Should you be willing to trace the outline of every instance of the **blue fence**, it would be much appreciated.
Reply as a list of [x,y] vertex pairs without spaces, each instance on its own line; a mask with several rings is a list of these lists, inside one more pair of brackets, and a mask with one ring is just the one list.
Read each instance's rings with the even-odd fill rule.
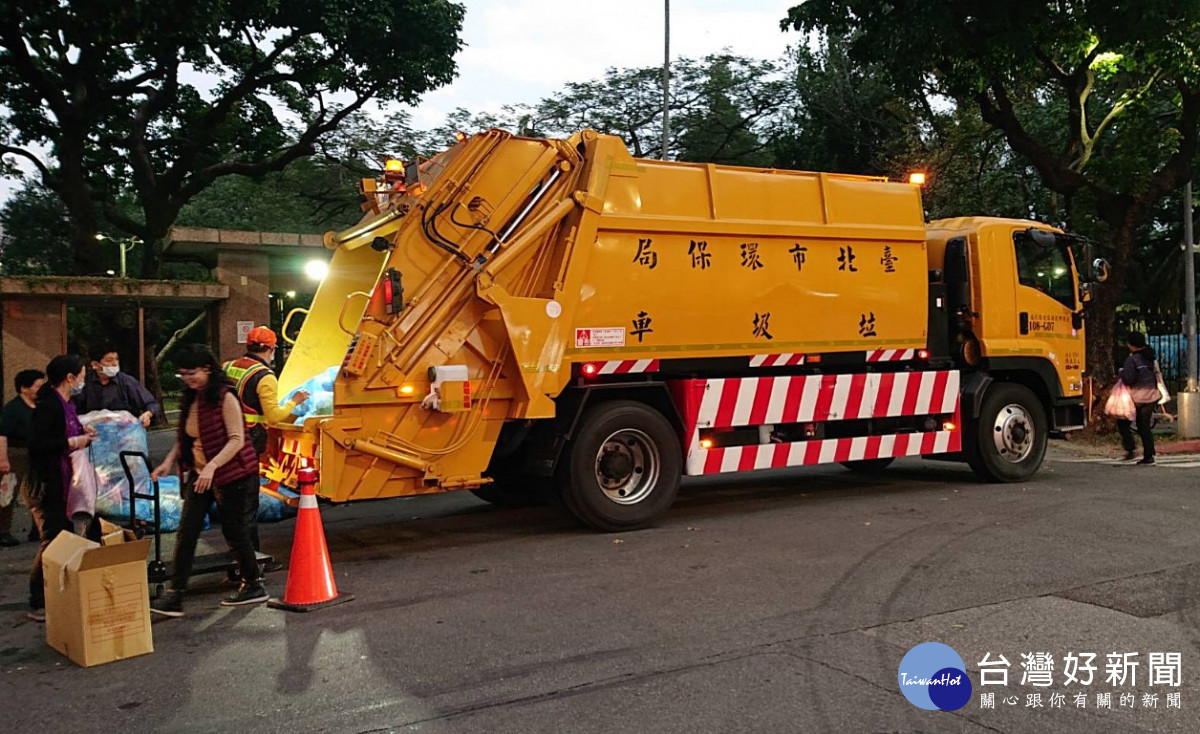
[[1187,344],[1185,334],[1166,334],[1164,335],[1149,335],[1147,339],[1148,345],[1154,349],[1158,356],[1159,365],[1165,380],[1169,382],[1181,382],[1186,380],[1187,366]]

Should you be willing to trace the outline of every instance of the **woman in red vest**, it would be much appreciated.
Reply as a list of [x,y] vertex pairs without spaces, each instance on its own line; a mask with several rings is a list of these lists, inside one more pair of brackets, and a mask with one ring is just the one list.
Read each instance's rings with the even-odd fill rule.
[[152,611],[169,616],[182,616],[182,599],[192,567],[196,544],[212,502],[218,502],[223,534],[241,569],[241,584],[238,592],[222,601],[221,605],[232,606],[265,602],[270,597],[258,578],[258,566],[249,531],[258,509],[259,488],[257,455],[247,437],[240,402],[227,385],[221,366],[211,351],[203,345],[193,344],[182,348],[174,361],[184,384],[177,443],[163,462],[152,474],[154,479],[170,473],[178,460],[182,478],[183,509],[174,554],[174,570],[170,589],[151,604]]

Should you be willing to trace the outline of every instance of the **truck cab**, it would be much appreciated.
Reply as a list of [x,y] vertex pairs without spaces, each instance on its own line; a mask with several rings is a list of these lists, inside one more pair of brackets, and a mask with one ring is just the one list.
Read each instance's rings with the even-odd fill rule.
[[930,270],[942,274],[946,289],[946,316],[951,355],[967,376],[980,383],[1001,380],[1025,386],[1047,409],[1046,430],[1059,434],[1084,427],[1086,420],[1083,390],[1085,343],[1084,309],[1089,291],[1076,264],[1076,256],[1085,256],[1086,240],[1049,226],[1024,220],[983,217],[966,217],[930,222],[928,233]]

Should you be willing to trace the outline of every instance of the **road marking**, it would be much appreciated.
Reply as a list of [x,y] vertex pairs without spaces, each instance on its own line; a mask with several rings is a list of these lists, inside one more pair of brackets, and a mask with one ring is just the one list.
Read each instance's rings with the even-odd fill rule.
[[[1193,468],[1200,467],[1200,456],[1194,455],[1184,456],[1157,456],[1155,466],[1174,468]],[[1137,461],[1129,462],[1107,457],[1089,457],[1087,458],[1054,458],[1050,460],[1059,463],[1080,463],[1099,464],[1115,466],[1138,466]]]

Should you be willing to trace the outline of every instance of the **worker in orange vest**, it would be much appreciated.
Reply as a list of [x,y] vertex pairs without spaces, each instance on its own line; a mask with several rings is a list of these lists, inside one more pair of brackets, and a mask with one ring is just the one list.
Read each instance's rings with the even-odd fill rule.
[[286,402],[280,405],[278,393],[278,382],[272,368],[273,357],[277,343],[276,334],[267,327],[259,326],[250,330],[247,336],[247,351],[243,356],[223,365],[230,385],[234,390],[242,405],[248,435],[255,450],[261,456],[266,449],[267,437],[266,423],[287,423],[294,408],[307,400],[310,394],[300,389]]
[[[288,422],[294,408],[308,399],[309,394],[303,390],[296,391],[292,398],[280,405],[278,383],[272,367],[274,353],[277,343],[277,336],[272,330],[264,326],[257,326],[247,333],[247,351],[242,357],[225,363],[223,367],[229,384],[233,389],[241,404],[246,425],[246,434],[260,459],[266,450],[268,435],[266,424]],[[260,548],[256,519],[251,525],[251,535],[255,552]],[[276,571],[280,564],[272,564],[263,571]]]

